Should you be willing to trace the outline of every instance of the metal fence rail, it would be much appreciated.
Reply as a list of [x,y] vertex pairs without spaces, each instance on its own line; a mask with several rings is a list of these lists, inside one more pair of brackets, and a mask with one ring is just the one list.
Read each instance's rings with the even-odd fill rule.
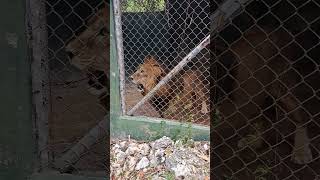
[[[320,163],[319,159],[320,145],[319,87],[317,81],[320,76],[319,70],[320,24],[320,3],[314,0],[302,1],[291,0],[257,1],[235,1],[216,2],[215,6],[217,14],[230,14],[230,18],[225,18],[224,27],[217,30],[212,30],[210,46],[212,61],[210,72],[214,80],[211,87],[213,104],[215,108],[211,124],[211,136],[213,147],[211,151],[212,165],[211,171],[213,179],[315,179],[320,179]],[[218,16],[212,16],[213,20]]]

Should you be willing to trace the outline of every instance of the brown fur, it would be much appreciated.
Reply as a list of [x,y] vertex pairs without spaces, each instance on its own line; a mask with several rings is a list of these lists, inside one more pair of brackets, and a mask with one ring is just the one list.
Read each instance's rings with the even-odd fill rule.
[[[189,99],[192,95],[196,95],[196,100],[200,100],[201,104],[201,112],[205,114],[208,113],[208,104],[206,95],[204,91],[205,89],[205,85],[202,80],[203,79],[201,73],[198,71],[189,70],[182,72],[173,79],[173,80],[166,84],[160,87],[151,100],[151,104],[155,107],[161,116],[162,118],[164,112],[168,107],[169,103],[178,95],[179,89],[182,93],[181,99]],[[141,92],[144,96],[150,92],[167,73],[167,72],[158,62],[153,56],[147,56],[144,61],[144,63],[140,65],[136,72],[131,76],[132,82],[140,86]],[[196,101],[193,102],[196,103]]]
[[69,53],[70,63],[79,69],[87,73],[90,80],[88,82],[90,86],[95,86],[88,89],[90,91],[95,94],[100,93],[100,101],[108,110],[109,102],[108,92],[96,92],[95,88],[99,87],[101,89],[107,91],[109,90],[109,61],[110,63],[109,54],[109,50],[110,46],[109,41],[110,31],[109,5],[107,5],[101,9],[93,16],[89,18],[86,25],[87,29],[81,33],[67,44],[65,50]]
[[[293,76],[288,77],[285,79],[281,74],[290,67],[289,60],[280,57],[278,48],[282,48],[284,44],[290,42],[290,37],[284,32],[279,31],[274,33],[268,37],[261,29],[254,27],[246,32],[241,39],[231,45],[230,49],[239,63],[233,70],[235,79],[237,83],[231,95],[232,101],[238,109],[235,111],[239,111],[246,116],[247,119],[251,120],[260,118],[261,110],[266,100],[266,94],[272,97],[275,103],[277,103],[286,114],[290,114],[289,118],[299,126],[306,122],[300,109],[298,109],[299,104],[292,93],[290,93],[285,84],[289,82],[298,82]],[[294,162],[302,164],[309,162],[312,158],[312,154],[308,145],[309,141],[306,128],[299,127],[296,131],[292,158]],[[287,48],[285,53],[294,58],[295,51]],[[237,124],[232,120],[231,116],[225,115],[228,119],[230,116],[230,123]],[[241,127],[236,125],[236,129]]]
[[74,39],[67,44],[66,49],[67,52],[72,53],[73,57],[70,59],[70,63],[75,66],[82,70],[89,69],[103,71],[107,75],[109,72],[109,21],[110,23],[109,16],[109,6],[107,5],[106,7],[100,10],[92,17],[87,21],[87,29]]

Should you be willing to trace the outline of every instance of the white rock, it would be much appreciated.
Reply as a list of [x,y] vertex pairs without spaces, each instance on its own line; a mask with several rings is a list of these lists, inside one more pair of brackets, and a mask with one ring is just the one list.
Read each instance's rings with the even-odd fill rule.
[[165,150],[163,149],[157,149],[155,152],[155,156],[158,157],[163,157],[164,155]]
[[151,149],[148,156],[150,159],[153,155],[154,156],[155,151],[152,149]]
[[157,165],[157,159],[155,158],[150,158],[150,167],[156,167]]
[[126,162],[125,166],[124,171],[131,171],[129,172],[133,171],[135,166],[137,162],[137,159],[136,158],[132,156],[128,156],[127,158],[128,160]]
[[153,148],[155,149],[159,149],[163,148],[162,149],[166,148],[171,145],[173,145],[173,141],[168,137],[164,136],[163,137],[155,141]]
[[175,176],[177,177],[181,177],[181,176],[183,177],[191,175],[191,169],[188,168],[188,166],[180,164],[177,164],[177,166],[171,169],[175,172]]
[[169,137],[163,137],[155,141],[146,143],[141,143],[134,140],[130,141],[118,141],[112,144],[111,152],[112,162],[111,167],[112,173],[116,179],[129,178],[132,173],[136,174],[140,171],[147,173],[151,170],[156,170],[159,172],[149,177],[153,179],[165,180],[162,171],[172,171],[177,179],[204,179],[205,176],[208,176],[209,168],[209,163],[206,157],[210,150],[210,143],[206,142],[199,142],[195,141],[191,147],[189,143],[185,144],[180,140],[173,142]]
[[206,151],[210,148],[209,147],[207,144],[204,144],[204,148]]
[[133,144],[130,144],[125,152],[127,155],[133,155],[137,152],[139,152],[139,149],[135,143],[131,143]]
[[150,146],[148,144],[144,143],[143,144],[139,144],[138,147],[140,150],[139,149],[140,154],[144,155],[142,156],[147,156],[149,154]]
[[122,151],[119,151],[116,155],[116,159],[117,163],[122,164],[123,164],[126,158],[126,153]]
[[120,168],[122,166],[120,164],[116,163],[112,163],[111,167],[116,168]]
[[115,176],[118,177],[124,172],[120,169],[117,169],[115,173]]
[[120,144],[119,144],[121,149],[124,151],[126,150],[128,146],[128,142],[126,141],[122,141],[124,142],[120,142]]
[[151,152],[148,157],[149,157],[150,161],[150,166],[154,167],[164,162],[165,162],[164,151],[166,150],[162,149],[158,149],[154,152],[153,150],[149,151]]
[[117,144],[116,144],[112,147],[112,151],[117,151],[115,150],[120,149],[120,146]]
[[160,162],[160,163],[164,163],[166,159],[165,157],[161,157]]
[[148,144],[150,145],[153,150],[154,148],[154,146],[155,142],[152,142]]
[[201,175],[202,171],[209,165],[206,161],[198,157],[192,150],[193,149],[179,148],[181,149],[174,150],[174,152],[168,156],[166,157],[165,164],[167,168],[175,172],[177,178],[178,177],[182,175],[186,178],[190,178],[190,175],[194,174],[199,175]]
[[137,164],[135,170],[138,170],[148,167],[150,162],[149,161],[147,157],[142,157],[142,158]]

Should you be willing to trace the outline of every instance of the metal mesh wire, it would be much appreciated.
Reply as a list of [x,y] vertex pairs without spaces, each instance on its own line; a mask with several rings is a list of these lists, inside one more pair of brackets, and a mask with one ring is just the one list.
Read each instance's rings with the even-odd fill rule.
[[[125,97],[126,111],[129,111],[135,105],[161,80],[194,48],[210,33],[210,25],[209,10],[210,6],[209,1],[204,0],[196,1],[176,1],[172,0],[164,1],[160,0],[154,1],[129,1],[121,1],[123,42],[124,55],[125,87]],[[136,116],[142,116],[155,117],[209,125],[209,110],[209,64],[210,54],[208,49],[203,49],[195,58],[167,83],[159,89],[151,99],[145,103],[132,114]],[[153,59],[155,62],[146,61],[146,59]]]
[[[56,161],[68,151],[84,136],[103,119],[109,109],[109,101],[108,74],[109,46],[109,15],[107,10],[102,8],[109,2],[102,0],[46,0],[46,6],[48,41],[48,59],[50,66],[50,88],[51,108],[49,124],[49,150],[52,156],[48,166],[54,166],[53,162]],[[105,176],[107,167],[106,145],[104,139],[93,139],[96,145],[92,147],[86,147],[82,144],[85,149],[82,154],[77,154],[77,160],[72,159],[72,163],[68,169],[63,171],[75,174],[85,174],[90,172],[101,173]],[[63,167],[52,167],[61,169]],[[107,16],[102,15],[105,12]]]
[[[320,76],[319,72],[320,24],[320,3],[315,0],[302,1],[294,0],[263,0],[259,1],[247,1],[227,22],[224,28],[212,32],[211,40],[212,60],[211,73],[214,80],[212,84],[213,102],[215,112],[212,117],[211,135],[213,147],[211,151],[212,164],[211,171],[213,179],[294,179],[319,179],[320,173],[320,163],[319,159],[320,141],[319,87],[317,80]],[[217,2],[213,5],[217,11],[222,11],[223,2]],[[241,1],[234,1],[233,5],[237,4]],[[227,10],[233,9],[230,6]]]

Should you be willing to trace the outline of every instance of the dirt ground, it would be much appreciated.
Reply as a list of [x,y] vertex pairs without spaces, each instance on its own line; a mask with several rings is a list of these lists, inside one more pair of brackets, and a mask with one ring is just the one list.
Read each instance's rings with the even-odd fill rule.
[[[125,95],[126,111],[128,111],[142,99],[143,97],[136,87],[136,85],[127,82],[125,88]],[[133,115],[136,116],[144,116],[155,117],[159,118],[160,116],[159,114],[150,103],[147,102],[138,109]]]
[[[173,100],[171,105],[168,110],[164,113],[165,117],[163,118],[173,121],[186,122],[190,121],[195,124],[199,124],[209,126],[210,124],[210,119],[209,114],[205,114],[205,115],[200,113],[200,106],[196,107],[192,106],[189,106],[189,110],[181,106],[182,103],[177,100]],[[143,97],[134,84],[126,82],[126,90],[125,99],[127,110],[128,111],[129,110],[143,98]],[[151,104],[147,102],[138,109],[134,114],[134,116],[143,116],[160,118],[159,114]]]
[[[49,125],[50,129],[50,146],[54,159],[59,157],[70,148],[79,140],[105,116],[106,110],[100,105],[97,97],[89,93],[86,89],[86,80],[81,81],[67,85],[63,85],[58,79],[52,79],[51,84],[51,97],[52,107]],[[75,169],[74,173],[81,173],[81,171],[105,171],[106,165],[105,147],[106,149],[105,141],[102,141],[98,143],[92,148],[78,161],[74,167]],[[73,74],[71,78],[67,79],[70,80],[82,79],[81,74]]]

